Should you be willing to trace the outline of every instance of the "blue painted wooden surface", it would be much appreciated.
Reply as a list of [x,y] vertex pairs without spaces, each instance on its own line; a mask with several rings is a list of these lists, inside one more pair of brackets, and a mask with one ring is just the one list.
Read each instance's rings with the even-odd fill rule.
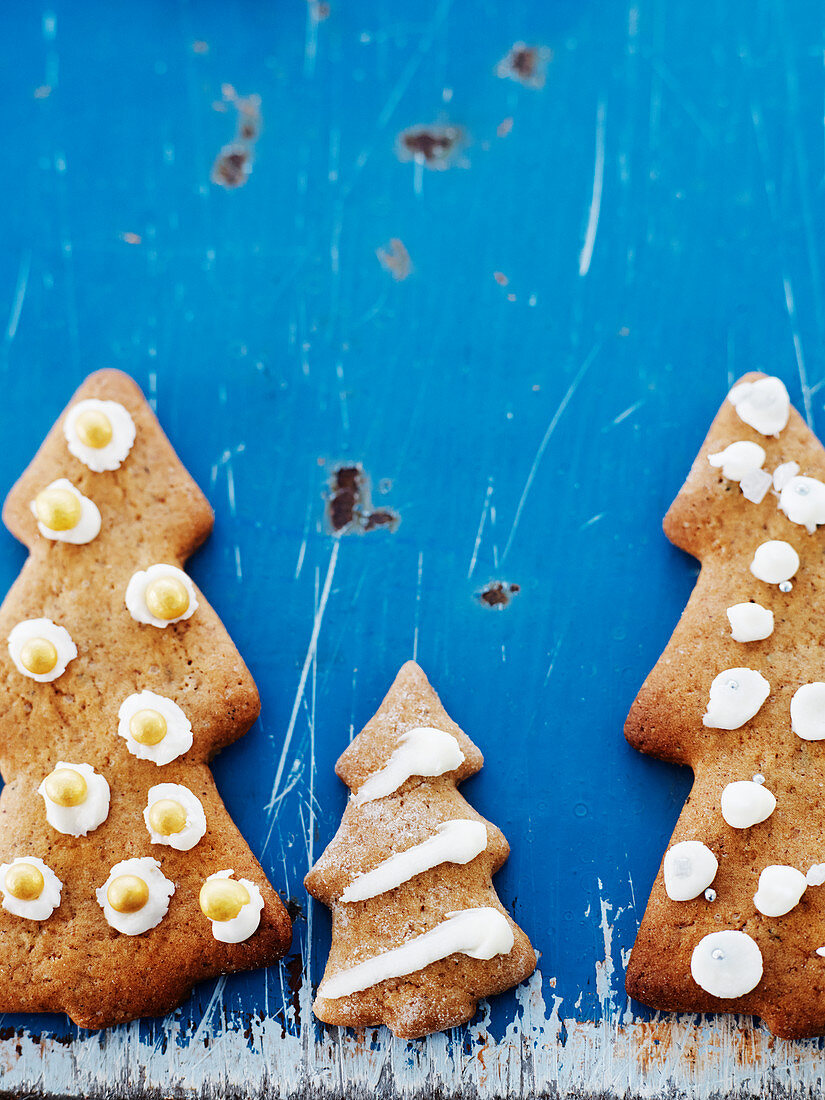
[[[214,763],[226,804],[277,887],[301,905],[293,951],[306,955],[308,904],[300,879],[337,827],[346,797],[331,769],[350,735],[370,717],[401,663],[416,653],[452,715],[485,752],[486,767],[464,793],[509,836],[513,856],[496,881],[573,1015],[587,1021],[624,1007],[621,966],[690,777],[629,751],[621,735],[624,715],[684,606],[697,569],[663,539],[659,524],[731,379],[754,367],[778,373],[823,434],[823,23],[816,5],[541,2],[331,0],[330,11],[296,0],[279,3],[7,4],[0,19],[6,167],[0,176],[0,362],[2,366],[0,485],[5,490],[28,461],[75,386],[90,370],[113,365],[130,372],[154,400],[164,429],[217,511],[216,531],[190,567],[250,665],[262,693],[263,716],[252,732]],[[401,512],[400,528],[334,540],[324,525],[325,480],[338,460],[363,462],[378,502]],[[287,972],[230,977],[215,1001],[206,985],[183,1008],[184,1027],[197,1028],[205,1012],[280,1014],[294,1031]],[[263,129],[248,182],[234,191],[210,183],[211,164],[236,127],[221,85],[261,97]],[[395,137],[405,126],[438,122],[463,127],[467,141],[458,163],[442,172],[400,162]],[[494,68],[517,39],[553,50],[541,90],[497,77]],[[391,237],[403,240],[415,270],[396,282],[375,257]],[[595,962],[605,957],[602,901],[608,903],[616,969],[609,994],[597,988]],[[318,982],[329,936],[326,911],[312,912],[311,980]],[[509,608],[489,610],[475,596],[493,578],[521,585]],[[3,1018],[3,1025],[56,1035],[74,1034],[64,1018]],[[9,536],[0,541],[0,590],[15,578],[24,555]],[[500,1032],[518,1011],[512,993],[495,1001],[492,1030]]]

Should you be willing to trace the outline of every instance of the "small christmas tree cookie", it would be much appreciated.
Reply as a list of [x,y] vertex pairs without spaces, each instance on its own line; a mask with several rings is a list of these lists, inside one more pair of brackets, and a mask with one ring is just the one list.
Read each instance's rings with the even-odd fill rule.
[[104,371],[86,380],[5,502],[3,522],[31,551],[22,572],[0,608],[0,770],[5,781],[0,806],[0,1012],[65,1011],[81,1026],[98,1027],[171,1010],[201,978],[273,963],[287,950],[291,936],[289,917],[221,802],[207,763],[218,750],[248,731],[259,711],[254,682],[219,620],[181,567],[212,530],[211,508],[179,461],[135,383],[117,371]]
[[631,956],[627,976],[627,992],[653,1008],[698,1012],[719,1011],[759,1014],[781,1038],[795,1038],[825,1032],[825,843],[822,792],[825,775],[825,669],[822,646],[825,591],[825,450],[791,405],[782,380],[751,373],[731,389],[663,525],[669,539],[703,563],[696,587],[665,651],[643,685],[627,719],[625,735],[638,750],[691,767],[696,779],[660,868]]
[[457,791],[456,785],[482,768],[482,754],[447,714],[422,670],[412,661],[403,666],[379,710],[340,758],[335,771],[353,792],[337,833],[305,880],[308,891],[333,910],[332,947],[313,1011],[325,1023],[353,1026],[387,1024],[400,1038],[413,1038],[467,1022],[476,1011],[478,1000],[514,986],[531,974],[537,961],[530,943],[502,906],[490,880],[510,853],[501,831],[481,817]]

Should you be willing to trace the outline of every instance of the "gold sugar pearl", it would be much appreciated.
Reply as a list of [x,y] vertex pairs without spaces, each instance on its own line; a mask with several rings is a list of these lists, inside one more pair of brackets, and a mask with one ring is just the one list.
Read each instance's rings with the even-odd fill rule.
[[189,606],[189,595],[186,587],[180,579],[172,576],[158,577],[148,585],[145,591],[145,602],[149,611],[154,617],[168,621],[179,617],[185,613]]
[[148,821],[154,832],[164,836],[168,836],[179,833],[185,828],[187,815],[184,807],[178,801],[171,799],[158,799],[151,806],[148,812]]
[[27,640],[22,646],[20,652],[20,660],[25,669],[33,675],[46,675],[54,670],[58,661],[58,654],[57,649],[53,643],[46,638],[36,637]]
[[37,519],[48,529],[57,532],[61,532],[71,530],[77,526],[80,521],[82,513],[81,502],[77,494],[66,488],[56,487],[42,490],[36,497],[34,502]]
[[107,889],[107,899],[111,907],[119,913],[132,913],[137,912],[145,906],[149,899],[149,889],[147,883],[137,875],[125,874],[114,878]]
[[30,863],[20,862],[12,865],[5,874],[5,891],[17,899],[23,901],[33,901],[40,897],[45,885],[44,877],[39,868]]
[[168,728],[166,719],[159,711],[152,709],[143,709],[136,712],[129,721],[129,729],[131,737],[140,744],[151,746],[158,744],[163,740],[167,733]]
[[88,447],[95,449],[101,449],[111,443],[113,432],[111,421],[102,411],[95,409],[87,409],[77,415],[74,424],[74,430],[81,443]]
[[202,886],[199,897],[199,902],[201,910],[208,919],[221,922],[232,920],[238,916],[243,906],[250,902],[250,896],[243,884],[235,880],[223,878],[214,878],[206,881]]
[[88,790],[86,781],[82,774],[71,768],[58,768],[45,779],[45,791],[50,800],[58,805],[65,807],[73,807],[81,804],[86,800]]

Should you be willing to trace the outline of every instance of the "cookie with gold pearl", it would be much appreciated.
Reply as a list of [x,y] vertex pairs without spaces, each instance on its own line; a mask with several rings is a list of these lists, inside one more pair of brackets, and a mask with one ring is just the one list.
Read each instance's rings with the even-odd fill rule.
[[162,628],[190,618],[198,607],[198,601],[193,583],[184,571],[170,564],[156,563],[133,574],[128,583],[125,595],[126,608],[137,622]]
[[61,899],[62,883],[40,857],[27,855],[14,858],[10,863],[0,864],[0,893],[3,899],[2,907],[18,917],[39,921],[48,919],[59,905]]
[[89,543],[100,533],[101,519],[99,510],[94,502],[79,492],[68,479],[57,479],[40,491],[31,503],[31,509],[37,521],[38,530],[41,536],[53,541],[60,541],[77,545]]
[[136,437],[136,429],[133,419],[123,405],[113,401],[93,399],[87,399],[74,404],[65,415],[63,429],[68,448],[71,454],[95,473],[117,470],[129,455]]
[[96,897],[108,924],[124,935],[139,935],[158,925],[168,911],[170,899],[175,891],[175,884],[163,875],[159,861],[151,857],[138,857],[124,860],[113,866],[105,883],[96,890]]
[[163,783],[150,787],[143,816],[152,844],[165,845],[180,851],[190,851],[202,838],[206,831],[206,818],[202,803],[194,793],[182,784]]
[[51,682],[63,675],[69,663],[77,657],[77,648],[68,630],[47,618],[23,620],[15,625],[8,637],[8,649],[11,659],[18,671],[25,676],[38,682]]
[[110,801],[110,789],[107,780],[89,764],[58,761],[52,771],[45,776],[37,790],[44,800],[47,822],[60,833],[77,837],[84,836],[98,828],[108,816]]
[[117,734],[125,740],[128,751],[137,758],[149,760],[160,766],[168,763],[187,752],[191,748],[193,741],[192,725],[184,712],[176,702],[151,691],[145,690],[128,696],[119,706]]
[[248,879],[235,879],[233,869],[218,871],[207,878],[200,889],[199,902],[202,913],[211,923],[213,936],[218,941],[228,943],[239,943],[249,938],[258,928],[264,904],[260,889]]

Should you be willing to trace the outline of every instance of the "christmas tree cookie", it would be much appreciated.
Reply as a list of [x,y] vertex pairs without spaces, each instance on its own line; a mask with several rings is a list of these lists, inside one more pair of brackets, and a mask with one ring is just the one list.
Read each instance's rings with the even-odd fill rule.
[[490,880],[510,853],[501,831],[479,815],[457,791],[456,785],[482,768],[482,754],[447,714],[422,670],[412,661],[404,665],[378,711],[340,758],[335,771],[353,792],[337,833],[305,880],[308,891],[332,909],[332,948],[313,1009],[324,1023],[353,1026],[387,1024],[399,1038],[413,1038],[467,1022],[476,1011],[478,1000],[514,986],[532,973],[537,961],[530,943],[502,906]]
[[697,585],[668,645],[640,691],[627,720],[626,737],[638,750],[693,768],[694,784],[662,863],[629,961],[627,992],[655,1009],[758,1013],[778,1037],[796,1038],[825,1032],[825,838],[822,794],[825,781],[825,665],[823,653],[825,590],[825,450],[790,404],[782,380],[750,373],[731,389],[663,525],[669,539],[702,562]]
[[210,507],[177,458],[135,383],[117,371],[103,371],[86,380],[5,502],[3,522],[30,550],[25,566],[0,608],[0,771],[5,782],[0,803],[0,1012],[66,1011],[79,1026],[98,1027],[169,1011],[203,978],[272,963],[288,949],[292,932],[287,914],[221,802],[207,764],[216,752],[249,730],[260,706],[254,682],[218,618],[183,570],[184,561],[208,535],[214,522]]

